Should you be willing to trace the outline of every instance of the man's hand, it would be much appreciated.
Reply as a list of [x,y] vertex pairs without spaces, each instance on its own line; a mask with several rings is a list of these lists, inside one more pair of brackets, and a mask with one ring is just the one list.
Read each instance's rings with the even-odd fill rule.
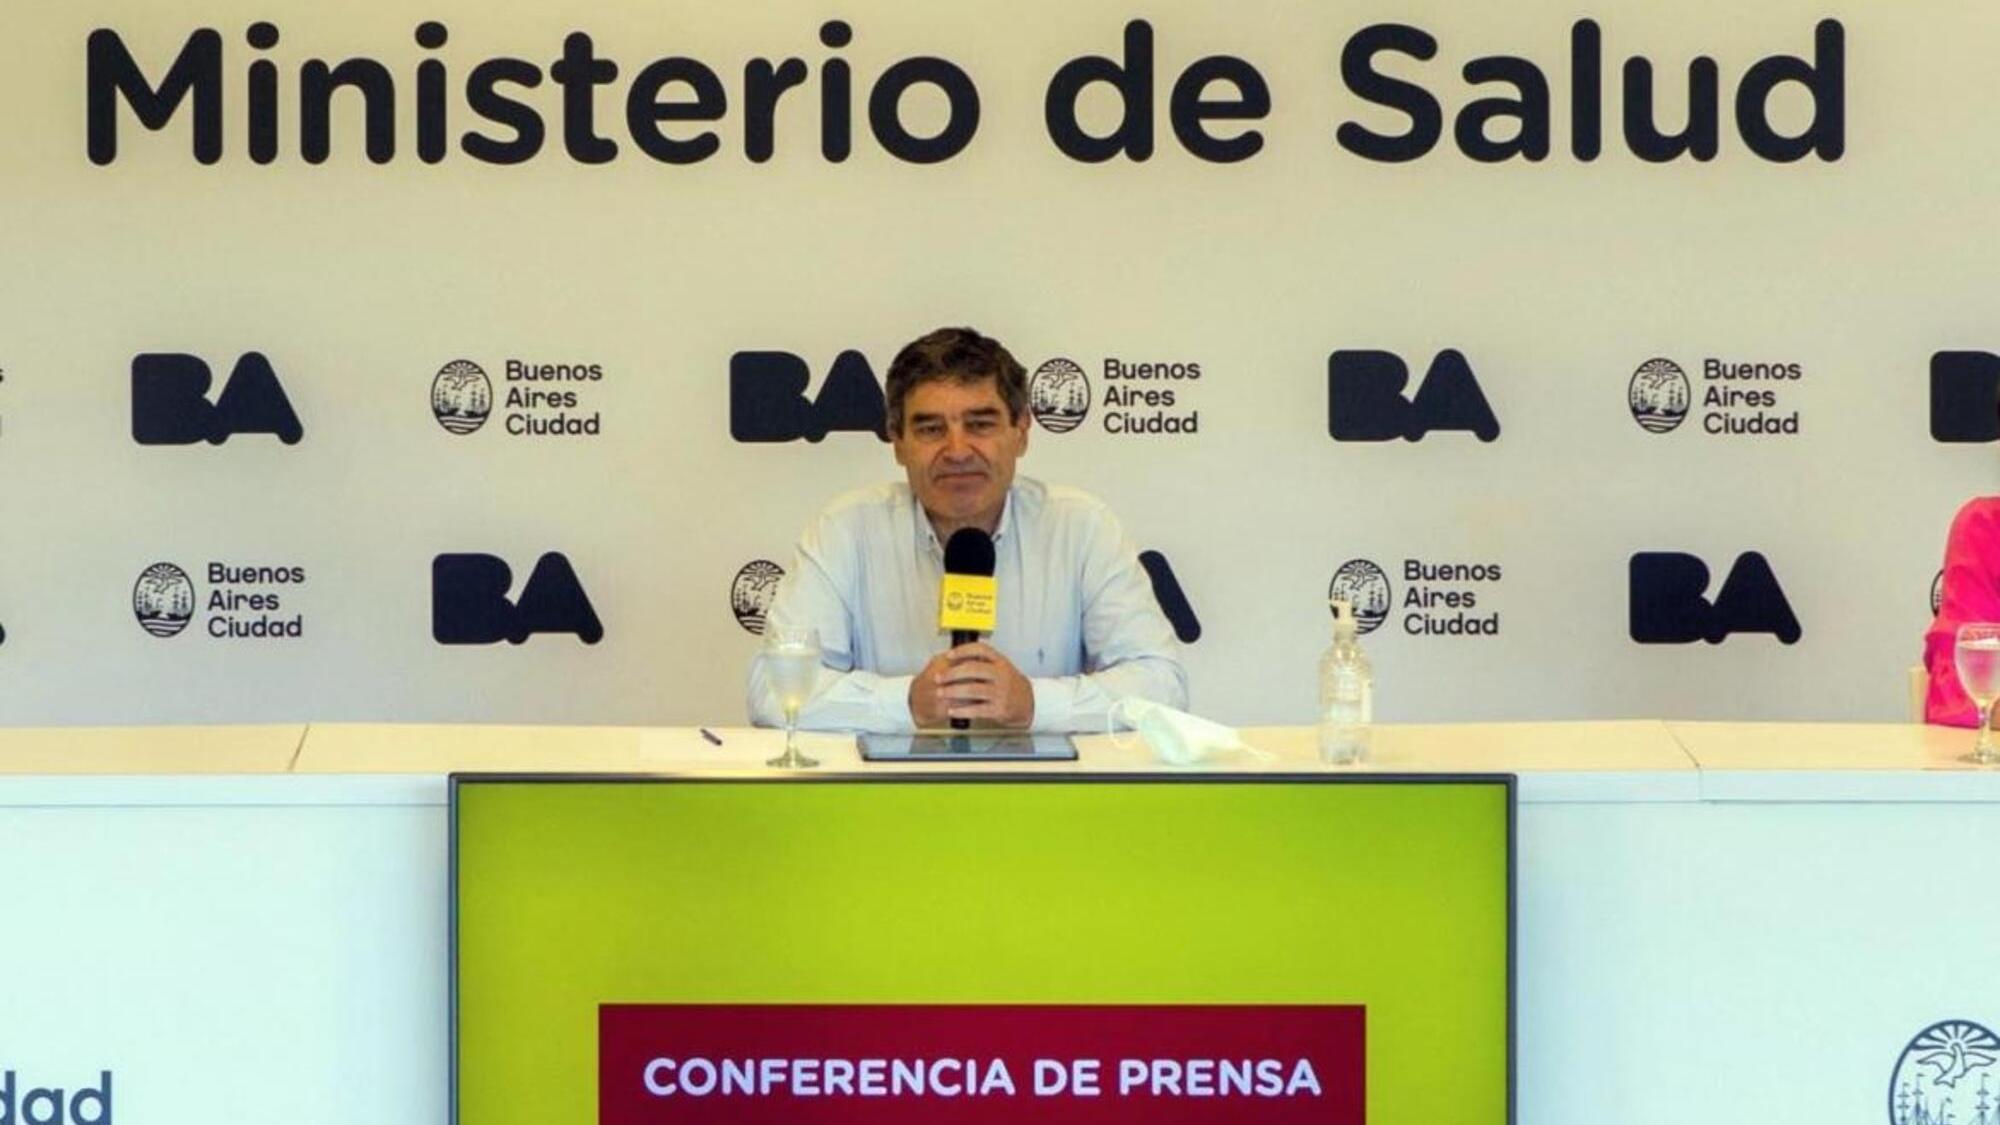
[[957,646],[932,658],[913,679],[908,699],[913,719],[919,728],[942,728],[950,719],[961,718],[983,721],[987,725],[1026,730],[1034,719],[1034,698],[1031,684],[1003,654],[984,642]]

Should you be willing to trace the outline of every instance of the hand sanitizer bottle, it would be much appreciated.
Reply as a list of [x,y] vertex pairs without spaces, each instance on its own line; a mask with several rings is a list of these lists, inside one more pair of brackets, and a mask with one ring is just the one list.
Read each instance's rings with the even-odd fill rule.
[[1356,765],[1368,760],[1372,714],[1372,667],[1360,647],[1351,603],[1343,599],[1332,602],[1334,614],[1334,640],[1320,661],[1320,715],[1318,738],[1321,761],[1336,765]]

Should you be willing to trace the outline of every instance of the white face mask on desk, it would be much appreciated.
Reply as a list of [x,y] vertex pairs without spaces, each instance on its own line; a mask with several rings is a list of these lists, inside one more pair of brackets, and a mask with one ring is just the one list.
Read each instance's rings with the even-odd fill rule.
[[1118,738],[1121,726],[1135,731],[1161,761],[1174,765],[1193,765],[1219,754],[1232,751],[1251,751],[1234,728],[1144,699],[1128,698],[1116,701],[1109,713],[1109,732],[1115,742],[1124,743]]

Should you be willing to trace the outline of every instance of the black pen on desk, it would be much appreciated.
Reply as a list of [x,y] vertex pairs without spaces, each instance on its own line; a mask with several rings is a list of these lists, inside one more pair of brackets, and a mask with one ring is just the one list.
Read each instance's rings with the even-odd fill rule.
[[712,745],[719,747],[723,745],[723,740],[713,732],[705,727],[702,727],[697,730],[703,738]]

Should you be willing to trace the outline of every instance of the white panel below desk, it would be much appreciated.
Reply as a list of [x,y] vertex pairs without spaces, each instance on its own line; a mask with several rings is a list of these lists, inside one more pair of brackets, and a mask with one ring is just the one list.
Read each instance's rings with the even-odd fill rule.
[[[2000,820],[1995,774],[1925,769],[1919,756],[1965,732],[1638,723],[1379,728],[1374,771],[1518,773],[1519,1121],[1541,1125],[1759,1120],[1879,1122],[1891,1068],[1910,1035],[1945,1017],[2000,1025],[2000,981],[1983,935],[2000,932],[2000,896],[1981,894]],[[13,923],[1,931],[0,1046],[21,1084],[79,1086],[113,1070],[121,1119],[175,1125],[281,1117],[290,1125],[438,1125],[445,1113],[446,768],[759,773],[776,734],[725,729],[720,749],[694,732],[606,729],[339,727],[309,731],[296,765],[319,772],[230,776],[0,776],[0,873]],[[1307,729],[1249,731],[1258,769],[1316,770]],[[1087,747],[1084,762],[1035,773],[1145,769],[1138,751]],[[822,736],[814,744],[842,773],[859,771],[850,743]],[[214,741],[183,734],[183,750]]]

